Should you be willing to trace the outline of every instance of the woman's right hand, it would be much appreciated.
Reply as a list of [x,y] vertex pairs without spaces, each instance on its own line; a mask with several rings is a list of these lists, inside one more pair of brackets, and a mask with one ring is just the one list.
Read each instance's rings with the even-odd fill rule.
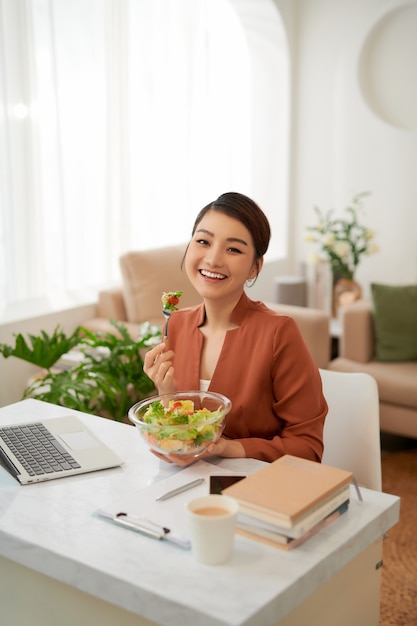
[[162,342],[147,352],[144,358],[144,372],[153,382],[158,391],[159,394],[168,393],[172,393],[177,391],[177,385],[174,376],[174,369],[172,361],[174,354],[173,350],[168,350],[166,344]]

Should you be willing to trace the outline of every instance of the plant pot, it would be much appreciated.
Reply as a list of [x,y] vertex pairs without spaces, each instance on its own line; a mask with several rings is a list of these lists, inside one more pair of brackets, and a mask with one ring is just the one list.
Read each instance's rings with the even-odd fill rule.
[[339,313],[339,309],[347,306],[362,297],[362,289],[359,283],[357,283],[354,279],[344,278],[339,278],[335,283],[333,291],[333,317],[337,318]]

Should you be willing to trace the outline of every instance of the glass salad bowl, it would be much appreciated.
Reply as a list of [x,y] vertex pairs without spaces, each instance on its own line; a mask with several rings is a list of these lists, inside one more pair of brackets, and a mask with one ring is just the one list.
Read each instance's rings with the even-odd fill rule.
[[205,391],[186,391],[169,394],[165,394],[151,397],[134,404],[128,412],[129,419],[137,428],[141,437],[152,450],[164,455],[172,454],[197,456],[203,453],[210,444],[217,441],[220,437],[224,428],[226,417],[231,408],[231,401],[221,394]]

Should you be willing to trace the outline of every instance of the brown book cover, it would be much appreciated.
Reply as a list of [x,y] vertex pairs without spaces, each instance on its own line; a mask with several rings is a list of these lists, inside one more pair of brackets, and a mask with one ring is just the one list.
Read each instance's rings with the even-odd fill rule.
[[300,519],[344,487],[352,482],[353,478],[352,472],[297,457],[290,455],[285,455],[265,467],[223,490],[223,494],[233,497],[241,504],[245,511],[254,517],[265,513],[274,519],[278,525],[290,528]]

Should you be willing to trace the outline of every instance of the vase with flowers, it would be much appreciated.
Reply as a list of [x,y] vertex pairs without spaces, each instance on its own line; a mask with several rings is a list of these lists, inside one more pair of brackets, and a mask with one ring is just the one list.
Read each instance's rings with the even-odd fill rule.
[[360,286],[355,279],[355,273],[362,256],[372,254],[380,250],[374,241],[375,233],[367,227],[359,223],[358,215],[363,210],[363,200],[370,192],[363,192],[354,196],[350,205],[346,207],[342,217],[334,217],[334,211],[325,212],[316,207],[314,209],[318,218],[318,223],[314,226],[307,227],[306,240],[318,244],[318,252],[309,257],[310,262],[318,262],[325,259],[329,262],[333,276],[333,315],[337,316],[339,307],[344,306],[361,297],[362,291]]

